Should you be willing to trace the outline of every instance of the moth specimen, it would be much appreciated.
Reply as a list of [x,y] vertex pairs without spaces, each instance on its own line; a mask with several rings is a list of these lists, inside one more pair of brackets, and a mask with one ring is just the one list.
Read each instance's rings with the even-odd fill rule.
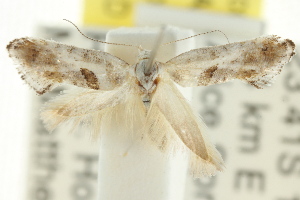
[[164,63],[150,59],[151,51],[140,48],[136,64],[130,65],[119,58],[103,51],[83,49],[49,40],[37,39],[27,37],[13,40],[6,46],[10,57],[19,65],[18,70],[23,80],[35,90],[37,94],[41,95],[63,84],[70,84],[78,87],[60,96],[46,104],[42,111],[41,116],[48,130],[51,131],[61,124],[67,122],[71,123],[74,128],[81,123],[89,127],[94,135],[99,135],[103,123],[109,126],[124,126],[124,129],[137,133],[141,133],[143,138],[147,138],[162,151],[170,152],[178,148],[185,150],[188,154],[190,159],[190,170],[194,177],[199,177],[212,175],[223,169],[223,161],[219,153],[201,130],[201,121],[188,104],[173,82],[185,87],[205,86],[223,83],[234,79],[238,79],[260,89],[272,82],[275,76],[279,74],[285,64],[289,62],[295,53],[295,45],[291,40],[272,35],[251,40],[191,50],[175,57]]

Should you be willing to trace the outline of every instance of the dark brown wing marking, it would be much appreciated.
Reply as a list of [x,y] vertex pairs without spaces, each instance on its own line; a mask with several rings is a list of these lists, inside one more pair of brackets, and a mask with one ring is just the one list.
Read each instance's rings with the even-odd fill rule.
[[124,61],[110,54],[101,51],[84,49],[59,43],[53,41],[47,40],[28,38],[21,38],[14,40],[7,45],[7,49],[10,55],[16,63],[20,65],[18,69],[23,78],[38,94],[42,94],[52,89],[60,84],[71,84],[76,86],[98,90],[111,90],[123,84],[127,77],[129,65]]
[[242,42],[238,42],[220,46],[208,47],[189,51],[174,58],[165,63],[158,63],[168,71],[174,81],[181,85],[186,87],[193,86],[203,86],[221,83],[235,79],[239,79],[248,83],[258,88],[262,88],[271,83],[274,77],[280,73],[283,66],[288,63],[295,53],[295,45],[290,39],[282,39],[277,36],[269,36],[265,37],[262,37],[252,40]]

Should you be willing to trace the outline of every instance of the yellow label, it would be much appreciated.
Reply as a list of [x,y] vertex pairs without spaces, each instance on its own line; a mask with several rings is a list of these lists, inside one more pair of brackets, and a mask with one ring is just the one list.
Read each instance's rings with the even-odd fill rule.
[[88,25],[95,25],[118,26],[132,26],[134,22],[134,18],[135,14],[134,11],[134,7],[137,2],[145,2],[158,3],[166,5],[189,8],[196,8],[214,11],[214,12],[227,13],[233,13],[240,14],[246,16],[252,17],[259,18],[261,13],[262,0],[85,0],[84,19],[84,23]]
[[233,13],[245,15],[250,17],[254,17],[256,18],[260,17],[262,0],[184,0],[186,1],[178,0],[168,0],[167,3],[169,5],[173,5],[185,7],[189,7],[203,9],[219,12],[223,13],[225,12],[229,13]]
[[85,0],[84,17],[84,23],[88,25],[96,25],[119,26],[131,26],[133,25],[134,13],[134,7],[135,3],[139,0]]

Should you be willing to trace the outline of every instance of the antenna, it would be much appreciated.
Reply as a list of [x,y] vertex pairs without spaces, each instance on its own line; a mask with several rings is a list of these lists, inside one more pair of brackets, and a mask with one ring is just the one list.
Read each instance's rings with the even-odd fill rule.
[[228,37],[223,32],[219,30],[212,30],[214,31],[210,31],[203,33],[201,33],[191,36],[181,39],[169,42],[161,45],[162,46],[168,45],[173,43],[181,41],[192,38],[197,36],[211,33],[215,32],[219,32],[222,33],[226,38],[229,45],[230,43]]
[[72,24],[78,31],[79,33],[88,39],[92,40],[93,41],[102,43],[106,44],[115,45],[124,46],[128,46],[132,47],[139,48],[139,46],[136,46],[128,44],[127,44],[111,43],[99,40],[94,39],[85,35],[85,34],[81,32],[79,28],[72,22],[70,20],[64,19],[63,20],[68,22]]

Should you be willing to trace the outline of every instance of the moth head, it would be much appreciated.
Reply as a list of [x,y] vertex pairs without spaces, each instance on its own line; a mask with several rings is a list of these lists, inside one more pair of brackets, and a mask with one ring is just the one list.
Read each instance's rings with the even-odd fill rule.
[[142,49],[141,47],[137,50],[139,50],[138,59],[138,61],[142,60],[149,59],[151,52],[152,51],[148,50]]

